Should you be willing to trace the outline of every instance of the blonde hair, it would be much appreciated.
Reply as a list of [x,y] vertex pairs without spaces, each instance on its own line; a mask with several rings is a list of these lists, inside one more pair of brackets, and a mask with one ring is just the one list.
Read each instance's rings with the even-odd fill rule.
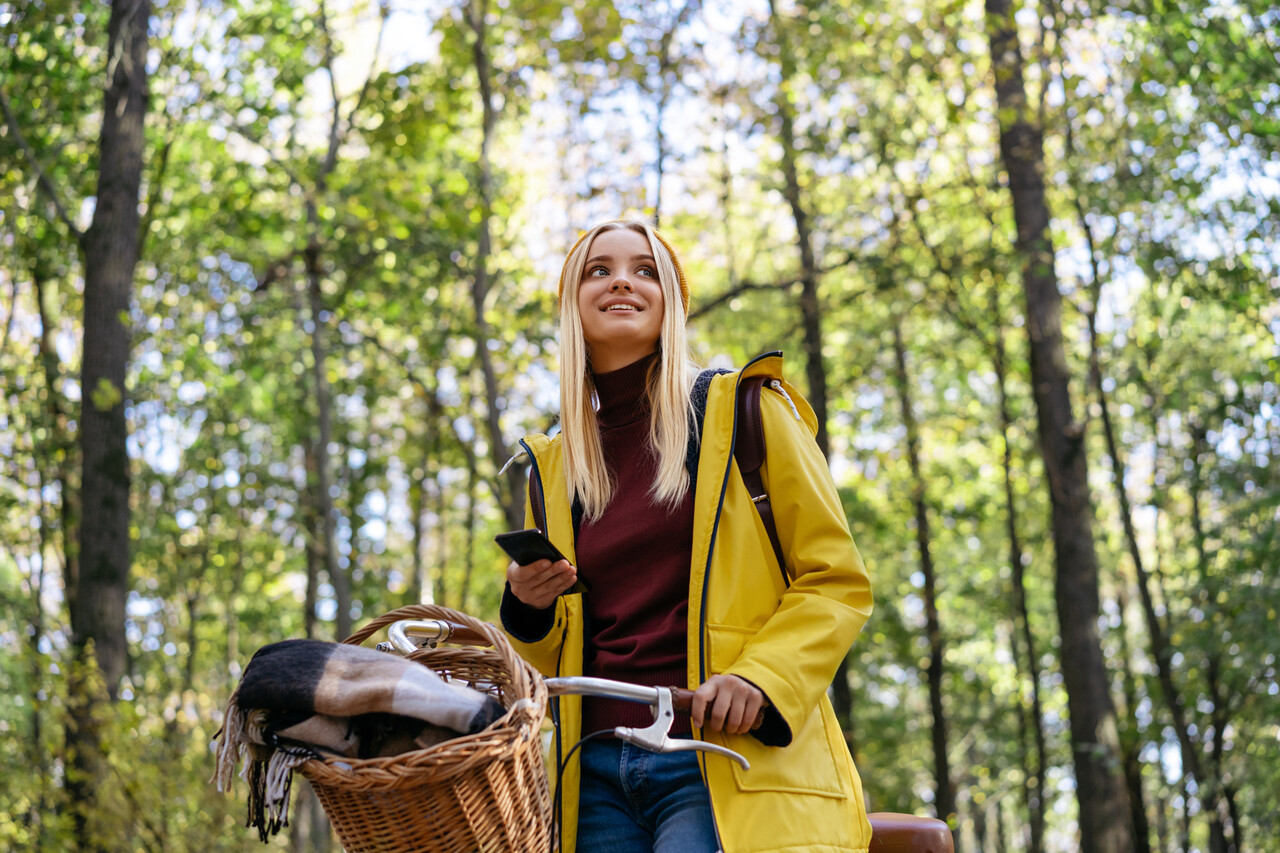
[[630,229],[646,237],[655,260],[664,303],[657,361],[650,370],[646,384],[651,409],[650,440],[657,459],[657,471],[649,493],[655,502],[668,508],[675,508],[689,491],[689,477],[685,465],[690,426],[692,373],[696,371],[689,354],[677,259],[650,225],[642,222],[618,220],[599,224],[585,233],[567,256],[561,278],[560,319],[560,360],[561,429],[568,494],[580,500],[586,520],[598,519],[612,498],[615,485],[609,476],[596,416],[595,388],[589,367],[577,296],[587,255],[594,238],[603,231]]

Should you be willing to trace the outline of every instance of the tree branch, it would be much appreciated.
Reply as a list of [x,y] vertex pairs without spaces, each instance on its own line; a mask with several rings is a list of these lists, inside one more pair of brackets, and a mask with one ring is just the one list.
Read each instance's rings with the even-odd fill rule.
[[[233,121],[227,121],[228,130],[235,133],[245,140],[261,149],[270,158],[272,167],[281,171],[294,184],[300,187],[305,185],[300,175],[280,156],[274,151],[261,139],[250,133],[248,129],[243,125]],[[294,137],[291,129],[290,136],[290,142]]]
[[155,173],[151,180],[147,196],[145,213],[140,224],[138,239],[138,258],[145,258],[144,249],[151,226],[156,217],[156,209],[159,203],[163,181],[166,174],[174,141],[173,129],[175,120],[173,115],[169,115],[165,128],[164,141],[158,154],[158,162]]
[[35,171],[38,185],[45,193],[53,205],[58,218],[69,231],[78,244],[82,242],[84,235],[71,218],[63,204],[55,186],[41,165],[34,151],[22,131],[13,112],[6,92],[0,86],[0,108],[4,113],[7,125],[22,151],[29,166]]
[[751,291],[785,290],[803,282],[801,279],[790,279],[785,281],[775,282],[757,282],[745,281],[732,288],[689,314],[688,320],[691,321],[709,312],[742,294]]
[[0,358],[4,355],[7,350],[16,315],[19,291],[19,277],[11,274],[10,279],[11,289],[10,308],[4,323],[3,335],[0,339]]
[[256,282],[251,292],[257,293],[263,291],[276,282],[284,278],[294,260],[306,250],[303,249],[295,249],[268,263],[262,275],[256,277]]
[[983,346],[989,350],[994,350],[994,346],[987,336],[982,324],[966,310],[959,289],[956,285],[956,263],[953,257],[945,257],[937,246],[930,242],[915,209],[914,201],[917,197],[908,193],[905,186],[898,182],[905,201],[904,209],[918,240],[933,260],[935,271],[941,275],[944,290],[948,298],[944,302],[944,310],[953,320],[980,340]]
[[[403,371],[410,383],[417,387],[428,400],[432,400],[439,406],[438,391],[419,375],[417,370],[401,352],[383,343],[375,334],[358,329],[350,320],[342,320],[339,326],[340,330],[354,335],[380,353],[394,361]],[[455,442],[472,468],[476,466],[476,458],[471,445],[460,437],[450,418],[441,417],[448,425]],[[493,478],[481,476],[496,496],[498,492],[498,481]]]
[[357,97],[356,102],[348,113],[346,133],[350,131],[354,124],[355,117],[364,104],[372,87],[390,12],[390,5],[389,0],[381,0],[379,7],[380,22],[366,79]]
[[334,68],[335,59],[332,36],[328,26],[326,6],[323,0],[319,5],[319,25],[324,37],[324,45],[323,66],[328,74],[330,93],[333,104],[333,111],[327,152],[320,166],[317,178],[317,190],[323,190],[329,174],[335,166],[342,136],[341,127],[340,101]]

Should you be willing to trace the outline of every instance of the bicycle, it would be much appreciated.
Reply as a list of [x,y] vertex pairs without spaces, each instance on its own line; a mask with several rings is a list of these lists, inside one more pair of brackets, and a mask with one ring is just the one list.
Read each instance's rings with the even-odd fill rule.
[[[427,749],[378,759],[325,758],[309,760],[298,768],[312,785],[347,853],[416,853],[420,851],[539,851],[553,849],[553,803],[542,758],[541,726],[549,697],[574,694],[606,697],[644,703],[654,709],[654,723],[643,729],[618,727],[614,737],[656,752],[700,750],[735,760],[748,770],[747,760],[729,748],[695,739],[668,737],[676,710],[688,711],[694,691],[673,687],[646,687],[591,677],[542,677],[515,653],[499,629],[456,611],[428,604],[396,609],[373,620],[343,642],[359,644],[386,626],[389,639],[376,648],[410,657],[450,679],[497,696],[509,713],[483,732],[450,740]],[[871,813],[872,853],[953,853],[952,835],[944,821],[894,813]]]

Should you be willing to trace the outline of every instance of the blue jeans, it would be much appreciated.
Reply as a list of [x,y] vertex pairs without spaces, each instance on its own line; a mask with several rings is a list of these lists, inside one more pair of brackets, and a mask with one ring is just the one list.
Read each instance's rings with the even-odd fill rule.
[[587,741],[580,748],[582,779],[580,787],[577,850],[583,853],[715,853],[718,848],[709,795],[701,776],[698,761],[694,752],[656,753],[613,739]]

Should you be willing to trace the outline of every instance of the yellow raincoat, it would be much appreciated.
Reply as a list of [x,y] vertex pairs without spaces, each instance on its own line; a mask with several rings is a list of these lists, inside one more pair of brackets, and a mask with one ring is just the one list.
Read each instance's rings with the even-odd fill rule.
[[[781,380],[781,353],[761,355],[739,373],[716,375],[709,388],[697,475],[689,594],[688,683],[693,688],[714,673],[736,674],[762,689],[791,731],[787,746],[766,746],[753,736],[694,731],[695,736],[735,749],[751,762],[747,772],[725,757],[699,753],[724,853],[779,851],[797,853],[865,853],[871,838],[861,785],[826,693],[837,667],[872,612],[869,578],[852,540],[830,471],[814,440],[816,417],[801,396],[784,382],[787,396],[765,389],[760,401],[768,454],[762,471],[792,583],[785,583],[766,532],[733,460],[736,384],[743,377],[764,374]],[[516,650],[547,676],[581,674],[584,654],[583,604],[578,594],[557,598],[553,627],[543,639],[528,644],[512,638]],[[571,504],[566,492],[560,441],[537,435],[521,442],[532,458],[531,489],[539,483],[545,498],[547,534],[571,563],[576,563]],[[563,774],[563,851],[575,852],[579,771],[576,754]],[[553,771],[557,753],[566,754],[582,734],[580,699],[561,698],[561,728],[549,760]]]

